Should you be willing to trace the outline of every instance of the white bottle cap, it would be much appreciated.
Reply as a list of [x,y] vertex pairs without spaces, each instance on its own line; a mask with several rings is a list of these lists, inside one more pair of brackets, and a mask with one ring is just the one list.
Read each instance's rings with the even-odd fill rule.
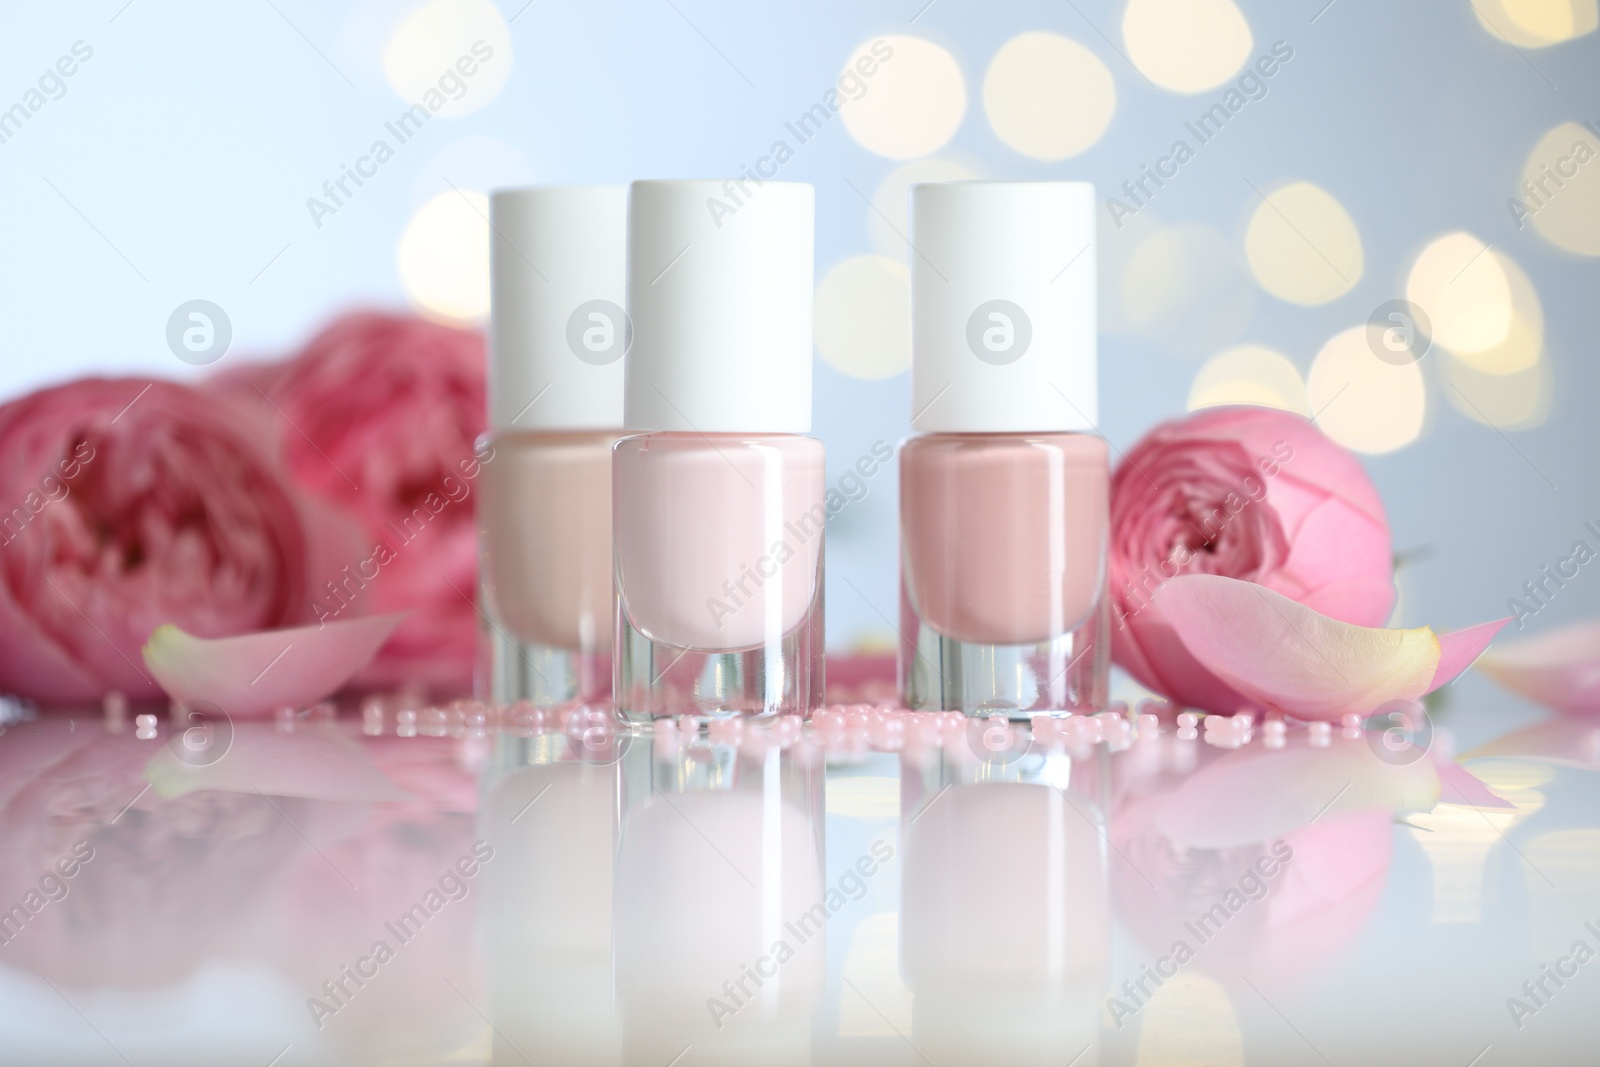
[[637,181],[631,185],[628,226],[628,310],[636,334],[626,365],[625,414],[629,429],[748,433],[809,433],[811,426],[814,189],[808,183],[736,181]]
[[1077,182],[960,182],[914,185],[911,198],[912,292],[912,424],[914,430],[933,432],[1064,432],[1094,430],[1097,419],[1095,200],[1092,184]]
[[520,188],[495,191],[491,198],[491,299],[489,386],[490,425],[493,430],[622,429],[623,358],[630,335],[624,313],[627,189],[619,185]]

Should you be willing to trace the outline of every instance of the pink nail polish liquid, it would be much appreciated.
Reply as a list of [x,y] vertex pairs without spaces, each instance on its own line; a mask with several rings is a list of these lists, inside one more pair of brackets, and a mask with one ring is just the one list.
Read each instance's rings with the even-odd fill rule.
[[615,698],[624,717],[636,722],[683,714],[716,718],[808,714],[822,703],[823,688],[824,449],[810,430],[813,196],[811,186],[767,181],[728,214],[709,212],[707,202],[725,197],[721,182],[634,182],[629,215],[629,311],[636,332],[626,371],[626,422],[649,432],[616,442],[612,472],[617,606]]
[[912,240],[919,252],[913,267],[913,427],[920,432],[901,447],[901,686],[906,706],[1021,718],[1035,714],[1097,711],[1106,703],[1110,653],[1106,570],[1109,478],[1107,445],[1095,431],[1096,388],[1093,190],[1087,183],[972,182],[916,186],[912,196]]

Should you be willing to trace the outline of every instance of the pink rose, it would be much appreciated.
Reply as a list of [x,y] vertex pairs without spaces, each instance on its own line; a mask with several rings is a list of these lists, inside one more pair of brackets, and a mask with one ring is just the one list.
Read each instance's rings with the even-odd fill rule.
[[0,407],[0,688],[47,702],[88,702],[115,688],[134,698],[159,698],[161,691],[141,665],[140,648],[158,625],[171,622],[198,636],[219,636],[291,624],[308,617],[308,578],[316,566],[306,528],[312,518],[270,461],[218,411],[213,400],[183,385],[135,379],[89,379],[36,392]]
[[360,536],[360,548],[314,578],[314,616],[323,621],[361,614],[414,611],[355,682],[379,687],[413,681],[457,691],[469,686],[476,647],[476,477],[487,456],[474,453],[474,443],[486,427],[484,342],[481,335],[407,316],[363,311],[338,318],[286,364],[241,368],[217,379],[213,386],[254,403],[254,414],[267,416],[288,470],[299,485],[343,510]]
[[1154,592],[1177,574],[1215,574],[1258,583],[1333,619],[1369,628],[1385,624],[1393,603],[1391,536],[1381,501],[1358,459],[1300,416],[1264,407],[1210,408],[1156,427],[1123,458],[1112,478],[1110,580],[1116,624],[1113,659],[1143,685],[1191,707],[1230,714],[1251,703],[1194,659],[1152,600]]

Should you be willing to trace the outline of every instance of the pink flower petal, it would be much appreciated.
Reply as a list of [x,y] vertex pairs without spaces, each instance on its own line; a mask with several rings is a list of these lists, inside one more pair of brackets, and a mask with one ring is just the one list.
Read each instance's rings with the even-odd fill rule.
[[1428,691],[1431,692],[1454,680],[1482,655],[1492,640],[1511,619],[1507,617],[1439,635],[1440,659]]
[[1295,601],[1253,583],[1214,575],[1182,575],[1168,582],[1156,595],[1157,604],[1189,652],[1205,667],[1251,701],[1304,718],[1335,719],[1350,712],[1367,715],[1391,700],[1416,700],[1425,694],[1438,666],[1441,646],[1430,629],[1394,630],[1359,627],[1328,618]]
[[1345,812],[1379,810],[1397,814],[1431,810],[1440,796],[1440,779],[1433,761],[1421,758],[1405,765],[1392,765],[1377,758],[1363,741],[1346,742],[1341,739],[1327,748],[1315,748],[1298,739],[1279,751],[1254,745],[1224,754],[1193,774],[1164,799],[1154,815],[1155,827],[1179,846],[1206,849],[1228,848],[1271,839]]
[[1591,719],[1569,718],[1554,718],[1514,732],[1464,754],[1461,758],[1469,760],[1493,758],[1541,760],[1556,765],[1600,772],[1600,722]]
[[1479,660],[1479,669],[1506,688],[1540,704],[1568,714],[1600,714],[1600,619],[1587,619],[1498,647]]
[[194,766],[179,759],[170,746],[163,745],[146,765],[145,776],[156,794],[169,799],[202,790],[210,790],[344,802],[403,801],[413,799],[375,765],[369,752],[359,743],[329,730],[299,729],[283,733],[264,723],[237,724],[218,744],[226,744],[213,762]]
[[1481,808],[1513,809],[1515,805],[1495,794],[1484,782],[1454,760],[1446,757],[1433,760],[1441,781],[1440,801],[1444,803],[1463,804]]
[[392,614],[356,618],[297,628],[256,632],[232,637],[209,639],[193,636],[168,623],[155,629],[142,651],[145,664],[168,695],[178,701],[207,701],[232,718],[265,715],[282,706],[302,708],[336,691],[376,653],[405,615]]

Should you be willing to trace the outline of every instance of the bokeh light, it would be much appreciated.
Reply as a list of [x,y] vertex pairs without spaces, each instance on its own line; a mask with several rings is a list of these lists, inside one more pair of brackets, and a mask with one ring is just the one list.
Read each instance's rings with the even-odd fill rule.
[[490,302],[488,197],[480,191],[449,190],[428,201],[410,219],[397,244],[397,267],[402,285],[410,301],[423,314],[446,321],[476,323],[486,320]]
[[1235,75],[1247,60],[1254,41],[1248,22],[1233,0],[1129,0],[1122,22],[1123,38],[1130,57],[1139,70],[1159,87],[1182,93],[1198,93],[1217,87]]
[[1313,362],[1307,380],[1308,400],[1320,428],[1332,439],[1355,451],[1370,454],[1389,453],[1412,443],[1420,436],[1427,414],[1427,390],[1419,363],[1393,364],[1377,357],[1369,345],[1365,326],[1357,326],[1337,334],[1326,343]]
[[[840,1038],[892,1039],[912,1029],[914,996],[902,977],[900,966],[900,914],[893,912],[883,912],[862,918],[853,928],[841,968],[841,979],[860,995],[840,999],[836,1032]],[[898,805],[898,782],[894,799]]]
[[1012,149],[1031,158],[1055,161],[1076,155],[1096,144],[1110,123],[1116,107],[1116,91],[1110,70],[1095,54],[1075,40],[1052,33],[1031,30],[1010,39],[996,53],[985,76],[983,98],[986,115],[998,138]]
[[1474,804],[1439,803],[1432,811],[1411,813],[1406,820],[1413,826],[1412,836],[1428,858],[1433,884],[1433,901],[1430,918],[1434,924],[1480,923],[1484,918],[1485,886],[1494,887],[1495,881],[1488,876],[1488,862],[1495,849],[1510,842],[1509,832],[1542,809],[1546,796],[1536,787],[1550,781],[1555,771],[1547,765],[1499,759],[1472,761],[1469,771],[1498,796],[1513,806],[1509,808],[1484,808]]
[[[397,28],[384,52],[383,65],[389,84],[406,104],[421,103],[437,116],[454,117],[478,110],[496,98],[510,76],[514,59],[509,27],[497,8],[487,0],[432,0],[411,13]],[[444,103],[437,109],[427,102],[429,93],[437,93]]]
[[1524,877],[1531,919],[1524,942],[1531,957],[1557,959],[1577,949],[1569,930],[1591,921],[1593,900],[1600,899],[1600,828],[1586,826],[1555,829],[1543,828],[1526,843]]
[[874,71],[859,98],[846,100],[840,113],[852,138],[866,150],[893,159],[914,159],[937,151],[951,140],[966,113],[967,102],[965,81],[957,61],[947,50],[921,37],[890,35],[861,44],[848,58],[843,70],[861,72],[859,65],[864,59]]
[[1134,330],[1123,304],[1123,285],[1129,281],[1129,266],[1135,254],[1144,242],[1165,228],[1165,224],[1150,207],[1146,207],[1133,215],[1120,217],[1114,222],[1109,222],[1106,214],[1100,215],[1095,226],[1098,262],[1098,324],[1102,331],[1112,333],[1128,333]]
[[1325,304],[1351,290],[1364,271],[1363,248],[1356,224],[1341,203],[1325,190],[1302,180],[1272,191],[1259,203],[1249,223],[1245,240],[1246,253],[1253,275],[1265,290],[1286,301],[1302,305]]
[[1159,984],[1142,1009],[1135,1067],[1171,1067],[1176,1064],[1206,1064],[1215,1067],[1242,1067],[1245,1062],[1243,1037],[1238,1018],[1227,991],[1216,981],[1201,974],[1185,971]]
[[913,184],[967,180],[982,176],[977,167],[952,159],[937,157],[906,163],[890,172],[877,186],[866,214],[868,236],[874,250],[882,255],[908,261],[910,252],[906,239],[909,235],[909,190]]
[[1269,407],[1309,414],[1306,387],[1297,368],[1287,357],[1273,349],[1257,345],[1241,345],[1223,351],[1207,360],[1195,375],[1188,398],[1188,410],[1192,411],[1207,407],[1241,404]]
[[1495,38],[1523,48],[1540,48],[1564,42],[1593,32],[1600,21],[1596,0],[1469,0],[1473,13],[1481,25]]
[[523,154],[504,140],[479,134],[470,134],[453,140],[428,159],[412,180],[408,202],[409,209],[414,210],[441,191],[449,188],[489,190],[534,184],[540,176]]
[[815,343],[821,359],[840,372],[857,379],[877,380],[906,371],[910,367],[911,341],[910,273],[904,262],[881,255],[859,255],[837,264],[824,276],[815,293],[814,316]]
[[1530,153],[1522,171],[1521,184],[1507,208],[1519,229],[1530,224],[1541,236],[1563,249],[1587,256],[1600,256],[1600,143],[1593,131],[1575,122],[1566,122],[1544,135]]
[[1527,430],[1543,424],[1550,415],[1554,392],[1553,376],[1548,359],[1542,358],[1523,370],[1507,374],[1490,373],[1477,369],[1458,358],[1444,359],[1442,392],[1456,410],[1476,422],[1502,430]]
[[1156,227],[1133,247],[1116,282],[1119,289],[1122,316],[1133,332],[1180,356],[1201,357],[1214,352],[1237,339],[1249,324],[1256,306],[1255,289],[1236,247],[1215,230],[1195,223],[1169,227]]
[[1544,316],[1541,302],[1528,276],[1512,258],[1498,249],[1491,249],[1485,258],[1492,256],[1505,280],[1511,308],[1510,323],[1505,335],[1498,343],[1475,351],[1456,352],[1447,348],[1454,360],[1480,372],[1495,375],[1512,375],[1531,369],[1540,361],[1544,346]]
[[1459,355],[1483,352],[1503,343],[1511,330],[1513,311],[1510,283],[1499,256],[1492,253],[1481,239],[1462,230],[1435,239],[1422,250],[1411,270],[1406,285],[1406,298],[1421,308],[1430,319],[1432,341]]

